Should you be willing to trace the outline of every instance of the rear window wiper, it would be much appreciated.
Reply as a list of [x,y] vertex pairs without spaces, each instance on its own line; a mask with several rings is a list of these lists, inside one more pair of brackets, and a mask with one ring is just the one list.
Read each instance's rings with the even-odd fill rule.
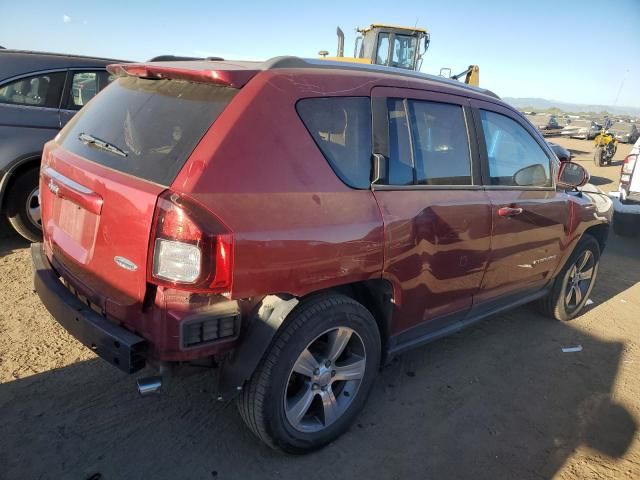
[[87,145],[93,146],[100,149],[119,156],[123,157],[127,157],[128,153],[116,146],[102,140],[89,134],[85,133],[80,133],[77,138],[82,142]]

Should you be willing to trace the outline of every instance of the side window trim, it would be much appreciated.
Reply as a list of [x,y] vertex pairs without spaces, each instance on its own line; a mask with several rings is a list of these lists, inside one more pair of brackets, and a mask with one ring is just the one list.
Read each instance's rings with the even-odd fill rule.
[[[487,102],[476,101],[472,100],[472,111],[475,129],[477,133],[476,138],[479,149],[479,156],[482,186],[484,189],[499,190],[523,190],[556,191],[556,185],[555,168],[549,153],[549,147],[543,144],[537,136],[532,132],[530,128],[507,109],[499,105],[495,105]],[[522,186],[492,185],[490,179],[488,154],[480,114],[480,110],[484,110],[507,117],[523,128],[543,151],[549,162],[549,172],[551,172],[551,186]]]
[[60,99],[59,108],[60,110],[71,111],[66,108],[67,103],[69,98],[69,93],[71,88],[73,76],[73,72],[68,69],[66,72],[65,83],[64,81],[63,91]]
[[476,144],[478,148],[478,161],[480,173],[480,183],[484,188],[491,187],[489,177],[489,162],[487,152],[487,147],[483,131],[480,114],[480,110],[477,106],[473,105],[471,109],[473,120],[474,128],[476,132]]
[[[475,118],[468,97],[452,98],[447,94],[411,89],[404,89],[393,87],[375,87],[381,89],[391,89],[403,93],[399,95],[376,95],[372,94],[371,98],[373,155],[381,155],[386,159],[385,174],[381,182],[372,185],[373,190],[444,190],[448,189],[465,190],[477,190],[485,188],[482,181],[482,162],[480,156],[481,149],[479,145],[480,132],[475,123]],[[388,99],[399,99],[403,100],[408,121],[410,122],[407,105],[409,100],[423,101],[456,105],[462,108],[469,148],[471,176],[471,185],[423,185],[415,184],[417,172],[415,167],[413,131],[409,123],[409,129],[410,147],[414,181],[414,185],[391,185],[387,183],[389,171],[389,144]],[[429,98],[433,93],[438,93],[440,97]]]
[[483,185],[482,176],[482,162],[480,158],[480,153],[479,138],[482,134],[478,129],[475,116],[472,107],[468,104],[463,106],[463,111],[468,138],[470,152],[471,170],[471,175],[472,185],[480,187]]
[[402,101],[403,106],[406,120],[407,124],[409,144],[409,150],[411,162],[412,170],[413,184],[416,185],[417,183],[417,173],[415,153],[415,145],[414,134],[411,121],[411,117],[409,109],[409,98],[403,98]]

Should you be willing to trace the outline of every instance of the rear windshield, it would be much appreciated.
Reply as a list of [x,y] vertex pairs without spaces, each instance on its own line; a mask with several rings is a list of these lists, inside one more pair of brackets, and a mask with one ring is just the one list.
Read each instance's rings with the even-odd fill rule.
[[151,80],[134,77],[121,77],[93,99],[87,107],[82,109],[62,132],[60,141],[64,148],[98,164],[163,185],[170,185],[204,134],[239,90],[224,87],[174,80]]

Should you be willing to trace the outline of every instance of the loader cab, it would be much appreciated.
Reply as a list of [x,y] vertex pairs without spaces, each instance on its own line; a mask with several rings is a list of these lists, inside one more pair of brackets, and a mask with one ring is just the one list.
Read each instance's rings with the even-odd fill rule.
[[388,25],[374,25],[361,29],[357,29],[358,35],[355,46],[354,57],[368,61],[368,63],[418,71],[421,65],[421,60],[429,45],[430,38],[428,33],[425,29],[400,27]]

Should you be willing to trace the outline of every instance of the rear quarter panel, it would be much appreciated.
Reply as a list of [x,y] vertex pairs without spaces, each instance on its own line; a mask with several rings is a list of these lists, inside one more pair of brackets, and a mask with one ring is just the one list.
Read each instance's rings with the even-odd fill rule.
[[288,293],[299,296],[332,286],[380,277],[383,263],[383,225],[379,209],[370,190],[354,190],[342,183],[332,170],[296,113],[295,104],[299,98],[339,95],[369,96],[370,86],[362,80],[334,74],[327,77],[301,73],[289,76],[284,72],[275,73],[267,71],[259,74],[246,85],[205,136],[173,184],[173,190],[187,193],[213,211],[235,234],[233,298],[242,298],[273,293]]

